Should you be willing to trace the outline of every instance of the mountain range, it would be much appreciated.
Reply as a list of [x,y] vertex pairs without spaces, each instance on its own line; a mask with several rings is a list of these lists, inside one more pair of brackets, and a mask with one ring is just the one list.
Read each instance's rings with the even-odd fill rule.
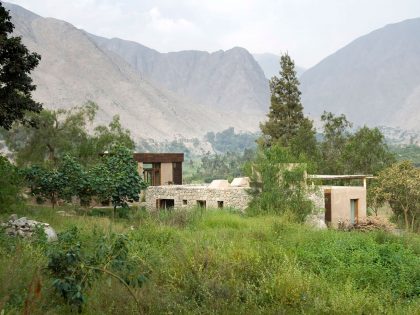
[[130,130],[135,139],[143,138],[166,139],[178,136],[200,136],[209,131],[220,131],[232,126],[238,130],[255,131],[268,108],[269,92],[267,82],[263,72],[249,52],[242,48],[237,48],[213,53],[189,51],[176,53],[162,54],[136,43],[115,39],[108,40],[87,33],[66,22],[51,18],[44,18],[16,5],[4,3],[10,11],[15,28],[14,33],[22,38],[25,45],[42,56],[41,62],[31,75],[37,87],[33,95],[35,99],[43,103],[46,108],[68,108],[82,104],[89,100],[98,103],[100,109],[96,123],[108,123],[114,114],[119,114],[123,125]]
[[[269,92],[268,79],[279,72],[279,56],[272,54],[252,54],[240,47],[210,53],[203,51],[186,51],[162,53],[135,42],[115,38],[109,39],[88,33],[66,22],[51,18],[44,18],[16,5],[3,3],[11,13],[16,35],[21,36],[25,46],[43,56],[40,65],[31,73],[37,88],[33,97],[44,104],[46,108],[67,108],[82,104],[88,100],[96,101],[100,108],[96,123],[108,123],[114,114],[119,114],[123,125],[131,131],[134,138],[172,139],[176,137],[200,137],[208,131],[218,131],[233,127],[241,131],[257,131],[259,121],[264,119],[269,107]],[[403,129],[420,129],[420,31],[420,18],[389,25],[355,40],[308,70],[296,66],[301,83],[302,100],[306,113],[317,121],[324,110],[345,114],[356,125],[399,127]]]
[[302,101],[307,112],[314,117],[319,117],[324,110],[345,114],[350,120],[359,125],[367,124],[371,126],[382,125],[407,129],[420,129],[420,18],[416,18],[383,27],[357,39],[323,60],[318,64],[304,72],[300,78],[301,82]]

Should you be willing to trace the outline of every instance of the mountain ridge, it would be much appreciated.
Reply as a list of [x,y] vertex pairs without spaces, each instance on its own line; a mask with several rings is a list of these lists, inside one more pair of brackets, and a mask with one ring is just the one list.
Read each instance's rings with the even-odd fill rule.
[[410,129],[420,128],[420,117],[416,110],[420,107],[420,36],[420,18],[416,18],[397,23],[389,24],[356,39],[333,54],[325,58],[313,67],[305,71],[301,77],[302,98],[306,111],[311,115],[319,117],[323,110],[346,114],[350,120],[360,125],[386,125],[394,127],[401,126]]
[[139,75],[131,65],[118,55],[108,50],[101,49],[98,44],[85,32],[64,21],[52,18],[44,18],[19,6],[5,3],[5,7],[11,11],[12,21],[15,25],[15,35],[21,36],[25,45],[32,51],[40,53],[42,57],[40,64],[31,75],[38,89],[33,93],[35,99],[44,103],[46,108],[68,108],[76,105],[80,105],[89,100],[97,102],[100,107],[96,123],[108,123],[114,114],[119,114],[123,125],[130,129],[135,139],[144,138],[171,139],[177,136],[200,136],[209,131],[220,131],[232,126],[240,130],[251,131],[258,128],[258,118],[248,115],[240,116],[230,114],[228,110],[215,110],[198,102],[194,102],[158,85]]

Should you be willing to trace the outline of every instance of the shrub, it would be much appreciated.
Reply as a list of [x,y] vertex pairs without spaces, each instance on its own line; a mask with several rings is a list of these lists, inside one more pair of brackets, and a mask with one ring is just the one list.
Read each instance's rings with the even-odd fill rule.
[[21,194],[23,186],[23,179],[19,172],[17,168],[13,165],[4,157],[0,155],[0,209],[6,212],[10,212],[15,210],[22,205],[22,196]]
[[248,213],[253,214],[271,213],[282,214],[289,212],[293,213],[296,219],[303,221],[308,214],[313,210],[313,204],[307,197],[304,178],[307,170],[307,164],[302,161],[297,161],[287,148],[274,145],[274,146],[260,150],[254,163],[250,164],[246,167],[249,176],[251,177],[253,189],[251,191],[253,198],[249,206]]

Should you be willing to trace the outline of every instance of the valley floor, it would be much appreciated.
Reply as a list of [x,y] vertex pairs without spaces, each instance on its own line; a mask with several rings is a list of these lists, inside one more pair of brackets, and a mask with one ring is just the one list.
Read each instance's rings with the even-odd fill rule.
[[[83,314],[216,314],[416,314],[420,308],[420,237],[416,235],[395,236],[384,232],[345,232],[330,230],[316,231],[288,221],[285,217],[271,216],[249,217],[237,213],[213,210],[151,214],[138,209],[130,214],[130,219],[110,219],[109,211],[104,210],[83,214],[83,210],[64,207],[54,210],[46,207],[30,206],[19,215],[51,224],[59,233],[77,225],[80,232],[79,241],[82,249],[87,252],[95,247],[100,236],[112,233],[124,233],[128,239],[129,258],[137,263],[135,273],[145,276],[143,285],[132,289],[141,306],[139,311],[127,289],[118,281],[105,275],[98,277],[86,292],[86,299],[82,310]],[[46,268],[48,262],[44,247],[35,241],[13,239],[2,234],[0,238],[0,314],[69,314],[72,310],[53,289],[51,276]],[[57,210],[64,211],[71,216],[58,215]],[[35,278],[38,290],[31,290]],[[7,220],[8,215],[2,215],[2,221]]]

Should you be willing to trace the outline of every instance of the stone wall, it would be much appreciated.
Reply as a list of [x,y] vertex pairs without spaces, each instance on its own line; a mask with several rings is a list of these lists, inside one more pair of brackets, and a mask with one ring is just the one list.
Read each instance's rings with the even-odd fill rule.
[[189,208],[197,206],[199,201],[204,201],[207,208],[216,208],[221,207],[225,208],[229,207],[244,211],[248,205],[251,198],[247,191],[249,187],[240,187],[216,188],[212,188],[207,185],[167,185],[163,186],[151,186],[146,189],[146,205],[149,210],[154,210],[160,207],[159,200],[165,199],[174,201],[174,208]]

